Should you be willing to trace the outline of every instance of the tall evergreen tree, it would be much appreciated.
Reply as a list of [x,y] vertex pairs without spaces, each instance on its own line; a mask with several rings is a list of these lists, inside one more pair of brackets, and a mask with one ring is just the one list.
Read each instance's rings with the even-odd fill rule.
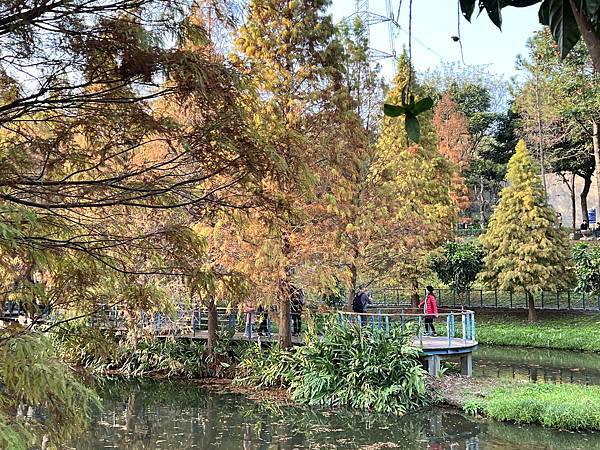
[[515,154],[508,163],[507,181],[509,185],[502,190],[500,201],[491,218],[488,230],[480,239],[487,254],[484,259],[484,270],[480,277],[492,287],[507,290],[525,291],[528,300],[529,322],[537,321],[533,293],[545,290],[554,291],[568,286],[572,279],[572,274],[569,266],[570,254],[568,238],[563,230],[559,228],[555,211],[547,205],[538,165],[530,154],[524,142],[520,141],[517,145]]

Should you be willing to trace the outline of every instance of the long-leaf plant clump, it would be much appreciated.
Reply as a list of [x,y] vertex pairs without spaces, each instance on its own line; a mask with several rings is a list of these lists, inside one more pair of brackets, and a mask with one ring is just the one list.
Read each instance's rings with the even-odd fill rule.
[[261,387],[280,387],[289,388],[293,400],[303,404],[333,407],[346,406],[359,409],[401,414],[426,404],[425,373],[419,361],[419,350],[409,347],[406,335],[402,334],[400,329],[393,327],[388,336],[385,331],[351,325],[331,324],[323,337],[312,336],[307,339],[306,345],[287,350],[276,347],[261,349],[257,346],[250,348],[238,366],[236,383]]

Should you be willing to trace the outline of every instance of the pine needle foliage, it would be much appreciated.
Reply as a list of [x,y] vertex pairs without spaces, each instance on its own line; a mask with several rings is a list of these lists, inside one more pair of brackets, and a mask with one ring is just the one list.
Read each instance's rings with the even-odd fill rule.
[[535,314],[532,293],[544,290],[555,291],[569,286],[572,281],[572,272],[570,266],[570,248],[567,235],[558,225],[555,211],[547,204],[537,164],[528,151],[524,141],[519,141],[515,154],[508,163],[507,181],[508,185],[502,190],[500,200],[492,216],[488,230],[480,240],[486,252],[484,260],[484,269],[481,274],[482,280],[492,288],[525,292],[529,295],[530,320],[535,321]]
[[[14,336],[0,345],[0,380],[2,384],[2,390],[0,394],[0,449],[25,450],[43,441],[52,443],[61,439],[73,437],[88,425],[92,409],[100,407],[96,394],[80,382],[66,365],[56,357],[48,338],[38,333]],[[24,414],[28,410],[34,413]]]

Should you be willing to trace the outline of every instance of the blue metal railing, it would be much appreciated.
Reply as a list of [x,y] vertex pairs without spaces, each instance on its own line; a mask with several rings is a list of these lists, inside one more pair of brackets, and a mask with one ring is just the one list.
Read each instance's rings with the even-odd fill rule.
[[[375,312],[358,313],[343,311],[336,312],[340,324],[354,324],[360,326],[370,326],[373,330],[377,329],[382,330],[388,335],[392,326],[399,326],[402,333],[417,339],[422,348],[426,334],[424,325],[427,315],[415,309],[381,308],[377,308]],[[437,338],[447,339],[448,347],[452,346],[453,339],[461,338],[464,344],[474,343],[476,338],[475,315],[473,311],[467,310],[439,309],[437,319],[445,317],[445,333]],[[456,332],[456,317],[460,317],[461,327],[459,336]],[[409,325],[415,323],[416,330],[412,329]]]

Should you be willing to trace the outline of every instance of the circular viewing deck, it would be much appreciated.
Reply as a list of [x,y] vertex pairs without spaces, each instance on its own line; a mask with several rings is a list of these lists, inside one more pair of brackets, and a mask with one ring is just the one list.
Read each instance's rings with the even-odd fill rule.
[[337,312],[340,322],[354,323],[363,326],[370,326],[374,329],[384,329],[387,334],[391,328],[400,326],[403,334],[408,334],[411,346],[421,349],[430,374],[436,376],[440,370],[441,358],[460,357],[461,365],[461,371],[464,375],[471,376],[472,372],[472,353],[477,347],[474,312],[470,310],[458,309],[439,309],[437,316],[433,318],[434,331],[426,322],[426,318],[432,318],[423,313],[420,309],[408,308],[380,307],[365,313],[358,313],[342,311]]

